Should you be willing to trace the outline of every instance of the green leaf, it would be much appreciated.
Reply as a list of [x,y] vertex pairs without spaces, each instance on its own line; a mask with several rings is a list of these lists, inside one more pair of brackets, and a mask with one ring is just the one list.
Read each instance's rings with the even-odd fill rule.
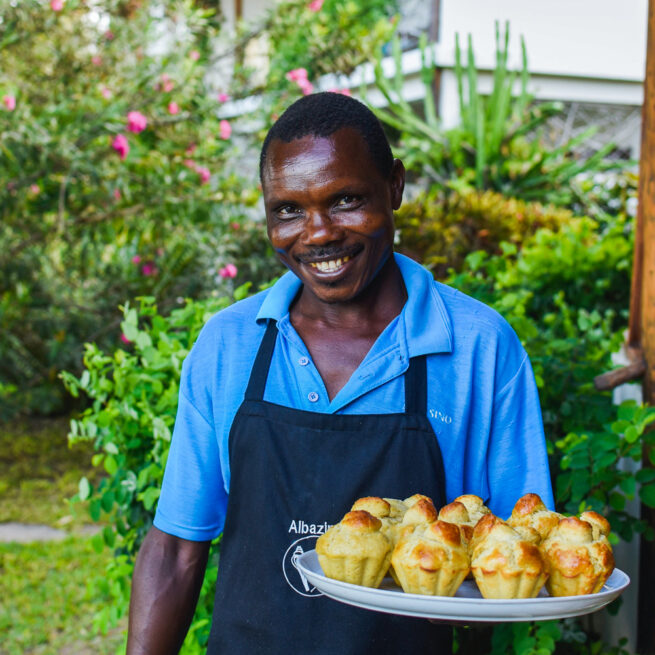
[[251,282],[247,282],[237,287],[234,291],[234,299],[237,301],[241,300],[247,297],[250,288],[252,284]]
[[80,500],[84,501],[88,499],[92,493],[92,489],[90,483],[86,477],[82,477],[79,482],[78,486],[79,492],[78,490]]
[[609,503],[612,508],[618,511],[623,511],[625,508],[626,500],[625,496],[617,492],[612,492],[609,496]]
[[118,469],[118,465],[115,458],[112,455],[108,455],[104,461],[104,467],[109,476],[114,476]]
[[635,426],[631,425],[625,430],[624,436],[625,440],[629,443],[633,443],[637,441],[641,435]]
[[639,496],[642,502],[649,507],[655,508],[655,484],[650,484],[641,487],[639,491]]
[[643,468],[636,472],[635,477],[637,482],[642,483],[647,483],[655,481],[655,469],[649,468]]
[[[636,481],[635,477],[629,476],[622,479],[619,484],[620,487],[629,498],[633,498],[636,492]],[[655,474],[655,471],[652,472]]]
[[160,493],[160,489],[155,487],[148,487],[140,496],[146,509],[151,510],[155,502],[159,497]]

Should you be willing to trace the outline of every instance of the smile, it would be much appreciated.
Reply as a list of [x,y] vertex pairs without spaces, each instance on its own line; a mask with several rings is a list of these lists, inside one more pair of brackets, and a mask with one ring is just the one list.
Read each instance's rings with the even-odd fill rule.
[[350,260],[350,256],[343,256],[345,257],[332,260],[316,262],[310,262],[310,266],[316,269],[321,272],[332,272],[338,270],[339,268]]

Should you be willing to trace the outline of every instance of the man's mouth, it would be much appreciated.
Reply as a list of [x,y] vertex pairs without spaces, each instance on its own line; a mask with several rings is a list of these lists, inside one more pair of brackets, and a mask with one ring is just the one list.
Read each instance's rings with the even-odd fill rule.
[[309,262],[310,266],[318,270],[318,271],[326,273],[335,271],[337,270],[351,259],[350,256],[345,256],[340,258],[324,261],[313,262]]

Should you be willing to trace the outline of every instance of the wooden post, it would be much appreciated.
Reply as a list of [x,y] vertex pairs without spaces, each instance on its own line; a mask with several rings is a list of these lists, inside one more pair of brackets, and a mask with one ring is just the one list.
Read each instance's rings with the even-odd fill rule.
[[[643,379],[644,401],[655,407],[655,0],[649,0],[646,62],[639,178],[638,201],[633,278],[633,300],[631,308],[635,313],[631,320],[628,344],[633,346],[640,340],[646,364],[646,371]],[[641,539],[638,641],[638,652],[644,655],[655,655],[655,546],[655,542]],[[642,505],[642,517],[647,520],[650,526],[655,528],[655,511]],[[644,466],[649,466],[647,453],[644,453]],[[634,307],[636,299],[639,307]],[[635,334],[638,328],[640,335]]]

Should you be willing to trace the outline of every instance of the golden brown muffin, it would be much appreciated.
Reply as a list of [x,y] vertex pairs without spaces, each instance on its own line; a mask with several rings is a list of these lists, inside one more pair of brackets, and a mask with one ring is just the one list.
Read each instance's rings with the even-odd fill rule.
[[558,523],[563,516],[561,514],[549,510],[537,494],[529,493],[519,498],[514,507],[512,513],[506,522],[512,527],[524,526],[536,530],[541,540],[545,539],[549,533]]
[[[546,586],[551,596],[571,596],[599,592],[614,569],[614,560],[611,548],[605,535],[600,533],[600,529],[589,522],[576,517],[562,518],[558,524],[550,533],[547,539],[540,545],[549,574],[549,578]],[[594,528],[597,532],[595,539]]]
[[465,505],[458,501],[454,501],[441,508],[438,514],[438,519],[444,521],[458,525],[461,530],[462,534],[467,546],[472,536],[476,521],[471,518]]
[[390,506],[390,518],[397,518],[401,519],[407,509],[407,505],[402,500],[393,498],[383,498],[388,502]]
[[395,543],[397,528],[400,523],[401,517],[397,516],[392,516],[392,507],[388,500],[378,497],[364,497],[357,500],[351,508],[351,511],[364,510],[381,520],[382,525],[381,530],[390,541],[393,547]]
[[488,507],[485,506],[483,500],[478,496],[471,494],[466,494],[455,498],[454,502],[459,502],[465,506],[469,515],[471,521],[474,527],[483,516],[491,513]]
[[581,514],[579,518],[591,524],[593,537],[594,540],[602,540],[602,537],[608,538],[610,533],[610,524],[603,516],[594,511],[586,511]]
[[377,588],[384,577],[389,567],[391,552],[391,544],[381,531],[381,520],[364,510],[355,510],[347,513],[339,523],[333,526],[324,534],[319,537],[316,543],[316,549],[321,567],[327,577],[354,584]]
[[392,553],[392,565],[404,591],[408,593],[442,596],[453,596],[468,573],[470,563],[466,546],[462,542],[459,526],[443,521],[438,520],[428,524],[424,523],[415,526],[414,530],[403,535]]
[[413,505],[420,500],[424,500],[430,502],[428,503],[434,504],[431,498],[422,494],[418,493],[404,499],[403,502],[408,509]]
[[472,557],[471,566],[478,588],[484,598],[508,599],[517,598],[535,598],[547,579],[546,567],[538,547],[522,538],[520,534],[503,521],[489,514],[479,521],[474,530],[472,541]]

